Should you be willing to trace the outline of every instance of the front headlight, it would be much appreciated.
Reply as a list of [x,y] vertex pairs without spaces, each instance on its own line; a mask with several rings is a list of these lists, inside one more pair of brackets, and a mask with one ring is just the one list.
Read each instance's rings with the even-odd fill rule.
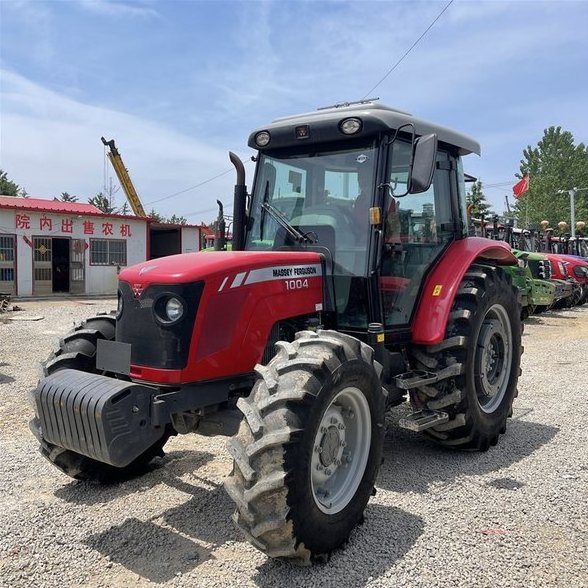
[[153,313],[156,320],[159,323],[163,326],[172,326],[180,322],[187,314],[187,310],[185,301],[181,296],[175,295],[171,292],[166,292],[156,298],[153,303]]
[[167,319],[171,322],[176,322],[183,316],[184,312],[184,305],[178,298],[172,297],[167,302],[165,306],[165,312]]

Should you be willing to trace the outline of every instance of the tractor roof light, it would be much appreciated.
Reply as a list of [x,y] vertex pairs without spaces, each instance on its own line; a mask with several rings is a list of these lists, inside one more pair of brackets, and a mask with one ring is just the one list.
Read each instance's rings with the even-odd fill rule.
[[342,120],[339,124],[339,129],[342,133],[347,135],[351,135],[359,133],[362,129],[362,120],[358,118],[348,118]]
[[255,136],[255,142],[257,146],[261,148],[265,147],[269,144],[271,140],[271,136],[269,132],[267,131],[259,131]]

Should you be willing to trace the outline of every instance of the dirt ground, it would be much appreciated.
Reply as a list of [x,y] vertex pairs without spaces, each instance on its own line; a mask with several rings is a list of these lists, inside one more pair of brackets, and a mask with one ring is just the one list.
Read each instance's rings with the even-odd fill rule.
[[64,476],[41,457],[27,423],[32,413],[26,398],[38,379],[38,361],[44,359],[58,339],[82,318],[115,307],[112,300],[20,301],[22,318],[42,316],[38,321],[0,319],[0,587],[93,586],[281,586],[416,586],[431,587],[558,586],[569,588],[588,586],[588,340],[588,306],[531,317],[525,327],[522,377],[512,419],[498,446],[483,454],[453,452],[438,447],[424,437],[398,428],[395,423],[407,410],[400,406],[389,414],[384,461],[377,483],[378,492],[369,503],[364,524],[354,532],[346,548],[336,553],[328,563],[300,569],[268,559],[243,540],[229,518],[234,509],[221,484],[232,466],[223,437],[177,436],[166,447],[167,456],[140,478],[108,486],[79,483]]

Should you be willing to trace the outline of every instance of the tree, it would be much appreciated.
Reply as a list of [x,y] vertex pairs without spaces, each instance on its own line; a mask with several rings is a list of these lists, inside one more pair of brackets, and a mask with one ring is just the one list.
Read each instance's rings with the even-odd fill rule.
[[[560,221],[570,222],[570,200],[568,191],[573,188],[588,188],[588,150],[583,143],[576,145],[572,133],[553,126],[544,130],[544,135],[535,147],[528,146],[523,152],[523,158],[520,162],[520,178],[529,173],[530,178],[529,189],[516,203],[515,209],[520,225],[548,220],[553,227]],[[576,195],[576,219],[588,221],[588,190],[579,190]]]
[[11,196],[15,197],[19,196],[19,186],[14,182],[8,179],[7,173],[0,169],[0,195]]
[[466,201],[469,207],[471,205],[471,209],[470,217],[479,219],[483,216],[487,218],[492,212],[490,211],[491,205],[487,202],[485,194],[484,194],[481,180],[477,180],[473,184],[470,191],[466,195]]
[[78,201],[78,197],[74,195],[71,195],[67,192],[62,192],[60,197],[58,199],[64,202],[76,202]]
[[96,196],[89,199],[88,202],[95,206],[103,212],[107,214],[111,214],[116,212],[115,208],[112,204],[110,199],[103,192],[99,192]]
[[150,212],[148,213],[148,217],[154,220],[159,223],[165,222],[165,218],[160,214],[152,208]]
[[178,216],[174,214],[165,221],[174,224],[183,225],[187,224],[187,220],[186,218],[182,216]]

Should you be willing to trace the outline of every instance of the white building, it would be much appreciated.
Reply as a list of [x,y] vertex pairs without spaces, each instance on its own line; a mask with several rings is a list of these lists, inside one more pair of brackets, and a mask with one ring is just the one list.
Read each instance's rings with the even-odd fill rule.
[[93,205],[40,199],[0,196],[0,292],[20,296],[44,296],[54,294],[115,294],[119,268],[162,256],[200,250],[200,228],[192,225],[174,225],[155,223],[147,218],[103,213]]

